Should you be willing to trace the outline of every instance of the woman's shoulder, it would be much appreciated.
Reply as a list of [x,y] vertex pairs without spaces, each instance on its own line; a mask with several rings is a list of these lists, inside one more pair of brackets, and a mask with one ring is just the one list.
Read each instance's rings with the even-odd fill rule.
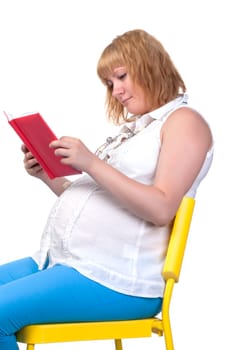
[[196,110],[188,105],[181,105],[174,110],[169,114],[167,119],[165,123],[165,125],[169,125],[173,126],[174,124],[178,126],[178,124],[184,126],[188,125],[193,126],[191,125],[203,127],[209,132],[212,132],[208,123],[201,113]]
[[196,110],[188,105],[181,105],[170,113],[162,128],[162,135],[166,134],[181,135],[187,135],[191,140],[195,140],[202,139],[211,145],[212,145],[213,141],[212,132],[210,127],[206,120],[201,113]]
[[186,120],[191,121],[199,121],[207,124],[206,120],[205,119],[201,113],[197,110],[189,105],[183,104],[179,106],[178,106],[173,110],[169,113],[168,118],[174,118],[174,119],[178,118],[178,119],[182,118],[186,118]]

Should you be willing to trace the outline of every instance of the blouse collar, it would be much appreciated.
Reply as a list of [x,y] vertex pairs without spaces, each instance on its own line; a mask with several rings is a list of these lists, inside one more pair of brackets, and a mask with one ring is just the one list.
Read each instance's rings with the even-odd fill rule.
[[126,132],[127,128],[128,129],[135,134],[137,133],[146,127],[154,120],[159,120],[177,107],[183,104],[187,104],[188,99],[188,95],[187,94],[183,94],[174,99],[166,104],[152,111],[141,116],[137,117],[137,119],[131,122],[126,123],[121,129],[121,132]]

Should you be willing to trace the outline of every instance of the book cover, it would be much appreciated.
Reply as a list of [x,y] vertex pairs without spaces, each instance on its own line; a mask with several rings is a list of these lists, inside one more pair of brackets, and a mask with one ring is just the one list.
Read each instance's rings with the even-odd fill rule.
[[57,177],[73,175],[81,173],[81,172],[68,165],[62,164],[60,161],[60,157],[58,157],[54,154],[54,150],[49,147],[50,142],[58,138],[56,136],[54,133],[42,117],[38,112],[15,117],[5,111],[4,113],[10,125],[15,131],[29,150],[37,160],[38,162],[46,172],[50,179]]

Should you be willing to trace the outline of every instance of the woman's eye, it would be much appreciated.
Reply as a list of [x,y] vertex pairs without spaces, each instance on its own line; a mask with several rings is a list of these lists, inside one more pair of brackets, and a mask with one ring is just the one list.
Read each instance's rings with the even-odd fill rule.
[[126,77],[127,73],[124,73],[120,75],[119,74],[118,79],[122,80]]

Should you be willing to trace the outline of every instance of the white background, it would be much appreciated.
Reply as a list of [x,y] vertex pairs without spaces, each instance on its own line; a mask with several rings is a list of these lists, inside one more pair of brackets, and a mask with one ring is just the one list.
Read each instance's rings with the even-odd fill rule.
[[[89,0],[80,1],[68,0],[0,0],[0,208],[1,212],[0,229],[0,263],[28,255],[37,249],[41,233],[55,196],[37,180],[28,176],[24,170],[22,161],[23,156],[20,150],[21,141],[7,123],[1,111],[5,109],[14,113],[21,113],[39,110],[58,136],[69,135],[82,138],[91,150],[95,150],[113,130],[105,118],[104,103],[105,91],[96,74],[96,66],[100,53],[115,36],[131,29],[142,28],[156,36],[165,46],[185,80],[190,97],[190,103],[204,115],[212,128],[215,140],[215,158],[210,172],[200,187],[197,197],[197,202],[180,281],[174,290],[171,311],[172,324],[176,350],[209,349],[229,348],[228,325],[224,323],[225,315],[229,315],[229,285],[228,281],[229,251],[229,185],[229,158],[226,153],[229,148],[229,112],[228,103],[230,71],[228,1],[176,0],[119,0],[115,1]],[[113,344],[104,342],[39,346],[38,349],[108,349],[113,348]],[[164,349],[163,339],[153,335],[153,338],[125,342],[125,349]]]

